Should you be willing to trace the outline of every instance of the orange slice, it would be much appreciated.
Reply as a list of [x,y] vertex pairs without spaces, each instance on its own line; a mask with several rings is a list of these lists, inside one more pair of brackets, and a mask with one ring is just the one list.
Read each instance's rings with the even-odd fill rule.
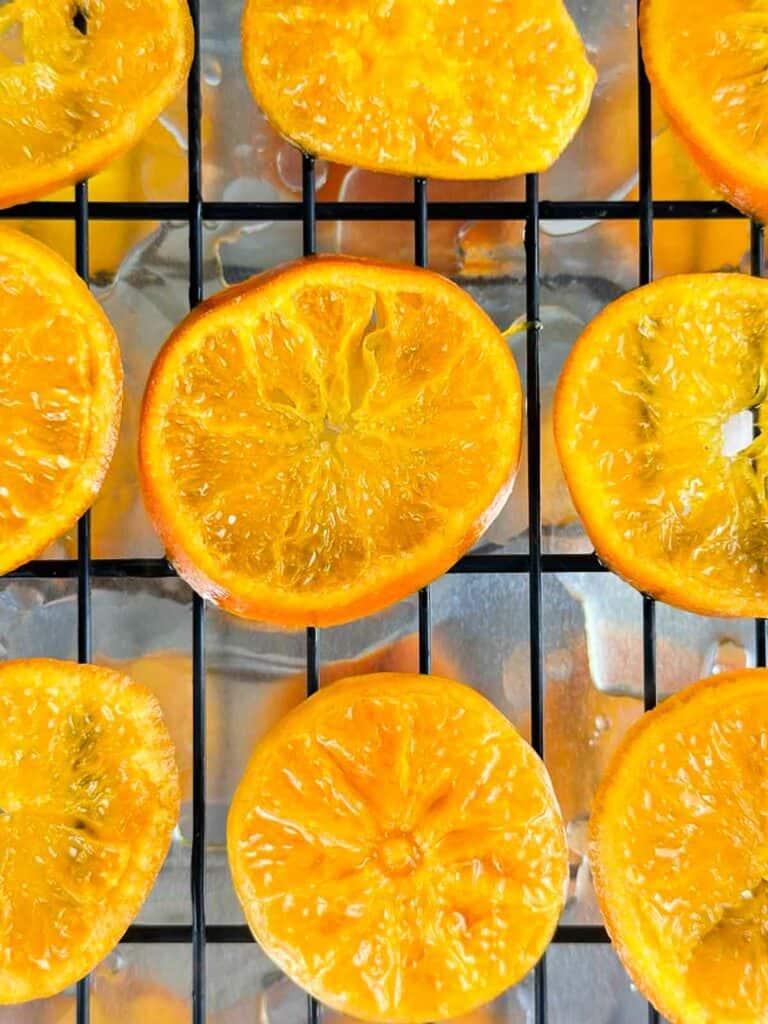
[[17,232],[3,228],[0,232],[0,478],[0,573],[5,573],[35,556],[72,525],[94,500],[111,458],[118,432],[123,378],[117,340],[106,316],[72,269],[53,251]]
[[412,1023],[456,1017],[486,1003],[523,977],[543,953],[562,910],[567,862],[563,823],[543,764],[502,714],[473,689],[440,677],[382,673],[335,682],[288,714],[256,748],[231,804],[226,837],[234,884],[252,931],[270,957],[293,979],[328,1005],[363,1020]]
[[637,588],[689,611],[724,616],[768,616],[768,507],[764,435],[752,442],[751,408],[756,407],[762,424],[768,374],[768,352],[763,341],[768,330],[768,282],[737,274],[673,276],[629,293],[607,306],[584,330],[566,362],[555,396],[555,432],[559,455],[574,503],[601,559]]
[[311,152],[345,164],[377,170],[450,179],[497,178],[548,169],[572,139],[587,112],[596,77],[581,40],[562,0],[478,4],[469,0],[419,0],[391,0],[373,5],[362,0],[305,0],[288,4],[271,0],[247,0],[242,25],[243,61],[249,85],[262,110],[280,132]]
[[659,103],[709,180],[737,207],[764,220],[768,214],[768,143],[763,129],[768,113],[768,98],[763,77],[768,59],[768,5],[762,0],[701,0],[694,9],[678,0],[643,0],[640,22],[644,61]]
[[166,856],[178,812],[179,790],[173,747],[156,701],[144,688],[110,669],[42,659],[0,664],[0,768],[0,1004],[17,1003],[58,993],[91,970],[117,943],[141,907]]
[[7,206],[39,197],[96,172],[114,158],[129,149],[164,109],[183,85],[191,62],[193,29],[185,0],[11,0],[0,7],[0,205]]
[[746,670],[699,681],[644,716],[631,728],[613,758],[595,800],[591,830],[591,856],[599,902],[617,951],[636,984],[672,1024],[707,1024],[725,1021],[741,1024],[758,1024],[768,1019],[768,952],[765,923],[768,915],[768,848],[765,829],[768,800],[764,754],[768,743],[768,671]]
[[514,361],[501,334],[481,309],[458,287],[427,270],[341,258],[318,258],[295,263],[224,291],[199,307],[173,332],[156,361],[145,393],[140,436],[140,471],[148,509],[178,571],[197,590],[234,614],[289,626],[334,624],[376,611],[438,576],[469,548],[499,510],[511,488],[520,453],[522,392]]

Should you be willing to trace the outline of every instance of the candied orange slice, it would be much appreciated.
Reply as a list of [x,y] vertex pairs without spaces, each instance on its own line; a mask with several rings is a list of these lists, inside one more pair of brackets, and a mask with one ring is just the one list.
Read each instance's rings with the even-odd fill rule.
[[591,858],[599,902],[617,952],[638,987],[673,1024],[706,1024],[726,1021],[741,1024],[757,1024],[768,1019],[768,948],[766,936],[768,913],[768,851],[765,827],[768,804],[765,751],[768,747],[768,671],[744,670],[700,681],[667,700],[632,726],[612,759],[595,800],[591,828]]
[[193,46],[191,20],[184,0],[8,0],[0,6],[0,205],[7,206],[38,197],[93,174],[118,155],[128,150],[166,107],[184,83],[190,65]]
[[562,0],[510,0],[481,5],[471,0],[393,0],[372,4],[366,0],[247,0],[242,25],[243,61],[249,85],[264,113],[284,135],[311,152],[345,164],[377,170],[450,179],[497,178],[548,169],[572,139],[587,112],[596,77],[581,40]]
[[94,500],[111,458],[118,432],[122,391],[122,373],[117,340],[106,316],[72,269],[47,247],[17,232],[2,228],[0,232],[0,493],[0,574],[8,571],[35,556],[71,526]]
[[764,0],[701,0],[694,7],[676,0],[642,0],[640,22],[644,61],[656,96],[674,128],[678,131],[702,170],[727,199],[742,210],[764,220],[768,214],[768,140],[763,129],[768,115],[768,93],[765,86],[765,69],[768,62],[768,3]]
[[58,993],[91,970],[119,940],[147,897],[166,855],[178,814],[179,790],[173,747],[156,700],[142,687],[110,669],[42,659],[0,664],[0,874],[0,1004],[17,1003]]
[[522,391],[513,358],[500,332],[464,291],[434,273],[409,267],[331,257],[300,261],[221,292],[194,311],[171,335],[154,365],[145,395],[140,436],[140,468],[147,507],[176,567],[194,588],[234,614],[289,626],[334,624],[376,611],[438,576],[466,551],[500,509],[511,487],[520,455]]
[[552,935],[563,903],[567,861],[563,824],[545,768],[507,719],[475,690],[444,678],[382,672],[335,682],[289,713],[257,746],[233,799],[228,820],[227,846],[234,883],[252,931],[270,957],[299,984],[331,1007],[365,1020],[408,1024],[456,1017],[484,1004],[518,981],[541,956]]
[[768,282],[738,274],[704,274],[670,277],[627,294],[606,307],[580,335],[564,367],[555,397],[555,433],[561,462],[573,500],[600,558],[638,589],[692,612],[727,616],[768,616],[768,504],[764,434],[752,441],[752,408],[763,426],[768,372]]

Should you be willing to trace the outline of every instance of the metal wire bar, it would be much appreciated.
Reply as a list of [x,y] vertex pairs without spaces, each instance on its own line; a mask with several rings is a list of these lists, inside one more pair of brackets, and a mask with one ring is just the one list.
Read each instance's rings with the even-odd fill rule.
[[[653,280],[653,216],[652,193],[652,113],[650,84],[645,71],[638,33],[638,115],[639,245],[638,276],[640,286]],[[655,603],[652,597],[643,596],[643,675],[644,705],[647,710],[653,708],[656,702],[655,615]]]
[[320,663],[318,637],[318,630],[314,627],[308,627],[306,633],[306,688],[307,696],[312,696],[319,688]]
[[[540,220],[638,220],[640,203],[636,200],[540,200]],[[204,221],[303,221],[305,216],[304,203],[289,201],[259,202],[203,201],[202,210]],[[189,210],[188,203],[183,201],[94,201],[89,204],[89,220],[187,222]],[[316,203],[315,221],[414,221],[414,204],[408,202],[352,201],[325,201]],[[437,201],[428,203],[428,220],[526,220],[526,204],[519,201]],[[654,200],[652,206],[654,219],[743,219],[744,215],[724,201],[694,200]],[[57,220],[72,220],[76,214],[74,202],[41,200],[0,210],[0,219]]]
[[[132,925],[121,939],[121,943],[141,945],[162,944],[189,944],[192,936],[192,926],[183,924],[169,925]],[[608,944],[610,940],[605,928],[599,925],[559,925],[556,930],[552,941],[557,944]],[[247,924],[231,924],[227,925],[206,925],[206,943],[219,945],[234,944],[247,944],[256,942]]]
[[[316,189],[315,158],[311,155],[304,153],[302,159],[302,245],[304,258],[316,254],[317,244],[316,219]],[[308,698],[318,691],[320,679],[320,663],[318,639],[318,630],[314,627],[307,627],[306,632],[306,693]],[[318,1024],[322,1017],[322,1009],[318,1001],[312,996],[307,994],[307,1014],[308,1024]]]
[[206,737],[207,733],[205,691],[206,687],[205,660],[205,608],[203,599],[194,593],[192,614],[193,636],[192,650],[193,722],[193,829],[191,859],[192,939],[192,982],[193,1024],[204,1024],[206,1013],[206,781]]
[[[91,530],[90,513],[86,511],[77,524],[77,648],[78,662],[82,664],[90,663],[92,656],[92,617]],[[89,231],[88,186],[85,181],[75,185],[75,264],[77,273],[85,283],[89,284]],[[90,1024],[90,988],[89,977],[87,976],[76,983],[76,1024]]]
[[[540,300],[540,208],[538,175],[529,173],[526,177],[525,192],[526,213],[524,242],[525,250],[526,297],[526,405],[527,409],[529,558],[528,574],[529,600],[530,693],[531,744],[540,757],[544,755],[543,676],[543,661],[541,559],[541,470],[539,324]],[[546,1024],[548,1012],[547,997],[546,953],[534,969],[534,1017],[536,1024]]]
[[[764,228],[759,222],[753,220],[750,224],[750,271],[753,276],[762,278],[765,254],[764,249]],[[762,618],[755,618],[755,664],[759,667],[766,667],[766,620]],[[753,413],[754,436],[759,435],[759,408],[754,408]]]
[[[646,73],[640,40],[639,25],[640,0],[637,5],[638,22],[637,28],[638,110],[638,192],[639,250],[638,273],[640,286],[653,280],[653,227],[654,213],[652,193],[652,107],[650,83]],[[644,594],[642,619],[643,637],[643,694],[645,711],[655,707],[657,698],[656,673],[656,615],[655,600]],[[648,1006],[648,1024],[659,1024],[659,1014],[649,1001]]]
[[429,588],[425,587],[420,590],[418,596],[418,649],[419,673],[428,674],[431,670],[432,651],[431,636],[431,596]]
[[[413,226],[414,230],[414,262],[418,267],[428,267],[428,220],[429,216],[427,196],[427,179],[416,177],[414,182]],[[418,668],[420,673],[428,674],[431,670],[431,600],[429,588],[424,586],[418,593]]]
[[531,742],[537,753],[544,754],[541,595],[542,544],[541,539],[541,492],[540,377],[538,344],[540,291],[539,268],[539,222],[538,176],[529,174],[526,179],[526,196],[528,211],[525,228],[526,284],[526,401],[527,411],[529,558],[528,563],[529,591],[530,683],[531,717]]
[[[78,585],[77,590],[78,630],[78,660],[81,664],[90,662],[92,657],[91,560],[90,527],[90,512],[86,512],[78,523],[78,540],[76,564]],[[76,271],[87,285],[89,282],[89,273],[88,184],[83,182],[76,185],[75,252]]]
[[316,251],[316,227],[317,213],[315,167],[315,158],[305,152],[302,156],[302,198],[301,209],[303,253],[304,257],[314,255]]
[[[192,1024],[205,1024],[206,1014],[206,742],[205,604],[200,595],[194,594],[192,611],[193,777],[193,814],[190,888],[192,919]],[[188,0],[194,35],[194,54],[187,85],[188,165],[188,207],[187,211],[189,267],[189,305],[191,310],[203,299],[203,241],[201,120],[202,116],[200,25],[200,0]]]
[[656,680],[656,626],[655,603],[654,599],[643,594],[642,616],[643,638],[643,703],[645,711],[652,710],[657,704]]
[[[121,558],[115,559],[91,559],[91,577],[103,579],[123,579],[127,578],[148,579],[173,578],[177,576],[175,568],[164,558]],[[530,570],[530,554],[486,554],[478,553],[465,555],[446,571],[450,574],[527,574]],[[53,579],[76,578],[78,574],[78,562],[74,559],[41,559],[32,561],[4,575],[3,579]],[[600,562],[596,554],[541,553],[541,570],[543,574],[577,572],[608,573],[609,569]]]

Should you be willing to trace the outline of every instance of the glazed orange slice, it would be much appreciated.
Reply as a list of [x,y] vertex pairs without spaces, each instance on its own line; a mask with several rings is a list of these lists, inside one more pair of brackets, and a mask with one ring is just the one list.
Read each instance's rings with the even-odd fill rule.
[[39,554],[45,547],[67,530],[94,500],[107,469],[116,442],[122,394],[122,376],[117,339],[103,311],[73,270],[51,250],[19,233],[4,228],[0,230],[0,494],[0,574],[8,571]]
[[184,83],[192,57],[192,28],[186,0],[9,0],[0,6],[0,205],[8,206],[38,197],[97,172],[118,155],[129,149],[165,108]]
[[293,979],[329,1006],[364,1020],[409,1024],[457,1017],[491,1000],[517,981],[535,964],[550,940],[563,904],[567,862],[563,824],[544,765],[502,714],[473,689],[440,677],[382,673],[335,682],[288,714],[256,748],[231,805],[226,841],[234,884],[251,929],[269,956]]
[[581,40],[562,0],[478,4],[470,0],[419,0],[392,0],[374,5],[362,0],[307,0],[285,3],[268,0],[247,0],[242,25],[243,61],[249,85],[262,110],[280,132],[308,151],[348,165],[405,174],[455,179],[497,178],[548,169],[572,139],[587,112],[596,77]]
[[640,23],[644,61],[657,99],[707,177],[737,207],[764,220],[768,214],[768,141],[763,130],[768,112],[768,96],[763,79],[768,61],[768,6],[764,0],[701,0],[694,9],[678,0],[642,0]]
[[110,669],[42,659],[0,664],[0,770],[0,1004],[17,1003],[58,993],[91,970],[117,943],[147,897],[167,852],[178,814],[179,792],[173,746],[155,700],[144,688]]
[[768,329],[768,282],[737,274],[673,276],[634,291],[611,303],[590,323],[575,344],[563,370],[555,397],[555,433],[560,459],[574,503],[600,558],[638,589],[692,612],[725,616],[768,616],[768,507],[764,434],[753,441],[752,408],[764,426],[768,355],[763,340]]
[[599,901],[616,950],[636,984],[672,1024],[728,1022],[759,1024],[768,1018],[768,953],[765,928],[768,909],[768,848],[765,833],[768,798],[765,782],[765,751],[768,740],[768,671],[745,670],[699,681],[644,716],[630,730],[611,761],[595,801],[591,829],[591,858]]
[[414,268],[341,258],[317,258],[298,262],[224,291],[199,307],[173,332],[154,365],[145,395],[140,436],[140,469],[147,507],[176,567],[195,589],[234,614],[288,626],[329,625],[374,612],[440,575],[470,546],[500,509],[511,487],[520,451],[522,401],[518,372],[503,336],[465,292],[436,274]]

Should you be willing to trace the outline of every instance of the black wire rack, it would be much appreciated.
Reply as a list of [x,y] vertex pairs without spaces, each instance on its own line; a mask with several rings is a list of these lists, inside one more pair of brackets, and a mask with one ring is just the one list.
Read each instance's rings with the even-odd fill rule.
[[[413,223],[415,265],[428,265],[428,222],[443,220],[512,220],[525,223],[526,367],[529,540],[528,554],[467,554],[450,569],[450,573],[527,574],[529,584],[531,743],[539,754],[544,754],[542,598],[542,575],[565,572],[608,572],[594,554],[553,554],[542,552],[540,395],[539,378],[540,226],[541,220],[635,220],[639,226],[638,276],[640,285],[653,279],[653,224],[655,219],[729,219],[743,216],[724,201],[653,201],[651,92],[638,44],[638,199],[630,201],[540,201],[538,175],[526,175],[524,201],[429,202],[427,180],[415,178],[412,202],[317,202],[314,157],[302,155],[302,198],[294,202],[206,202],[202,195],[200,0],[188,0],[194,29],[195,50],[187,87],[188,151],[188,199],[183,202],[89,202],[87,183],[77,184],[73,201],[31,202],[0,211],[0,218],[73,220],[75,227],[76,270],[88,282],[88,237],[90,220],[172,220],[189,224],[189,308],[200,302],[203,294],[203,221],[292,221],[301,223],[304,256],[315,253],[318,221],[400,221]],[[192,1024],[204,1024],[206,1016],[206,944],[253,942],[248,926],[206,924],[205,602],[196,594],[192,595],[193,801],[190,895],[191,924],[131,925],[122,941],[132,943],[188,944],[192,951]],[[77,579],[77,650],[80,663],[92,658],[91,590],[94,579],[158,579],[177,575],[165,558],[92,559],[90,517],[87,512],[78,523],[77,559],[34,560],[6,575],[6,579]],[[656,705],[655,601],[644,594],[642,602],[644,708]],[[418,670],[428,673],[431,661],[431,616],[429,587],[418,592]],[[560,925],[552,941],[567,944],[603,944],[610,941],[603,926]],[[306,629],[306,690],[309,695],[318,689],[322,640],[315,628]],[[548,1021],[546,956],[534,971],[534,1011],[536,1024]],[[752,222],[750,240],[751,274],[761,275],[764,262],[763,228]],[[77,984],[76,1024],[90,1024],[88,977]],[[755,620],[755,661],[760,667],[766,665],[766,619]],[[307,1021],[318,1024],[322,1008],[308,996]],[[659,1024],[659,1013],[648,1005],[648,1024]]]

